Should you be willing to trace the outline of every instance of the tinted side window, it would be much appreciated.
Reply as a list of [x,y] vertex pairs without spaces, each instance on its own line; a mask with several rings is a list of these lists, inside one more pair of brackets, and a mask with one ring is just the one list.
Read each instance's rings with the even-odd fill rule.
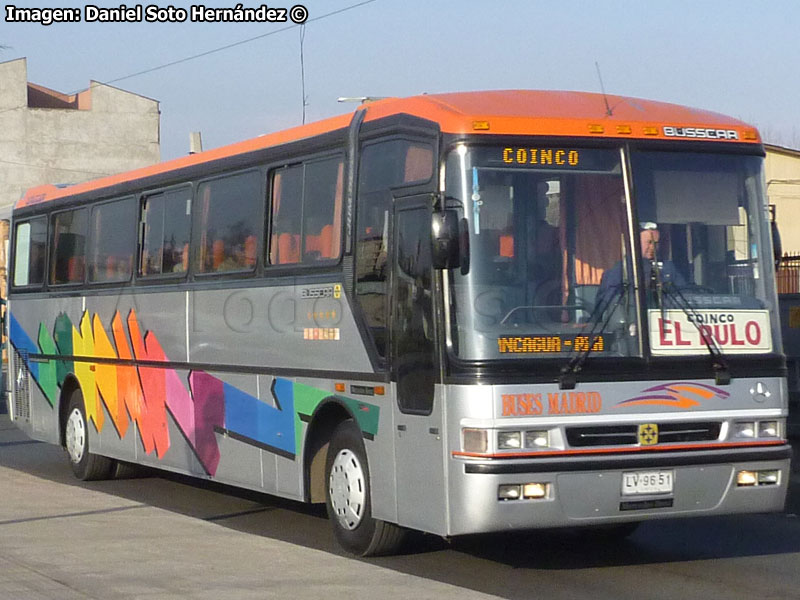
[[188,187],[157,194],[145,198],[142,205],[142,221],[144,225],[144,232],[139,271],[140,275],[154,275],[174,273],[184,273],[188,270],[191,209],[191,191]]
[[131,278],[136,239],[136,206],[133,198],[92,207],[92,239],[89,263],[89,282],[127,281]]
[[27,286],[40,285],[44,282],[47,229],[47,220],[45,216],[22,223],[17,224],[15,230],[15,250],[14,277],[13,281],[15,286]]
[[319,261],[326,261],[338,258],[341,244],[341,226],[343,187],[343,161],[341,157],[337,157],[284,168],[275,171],[272,178],[272,231],[270,239],[270,264],[312,264]]
[[277,170],[274,174],[272,180],[272,224],[270,248],[270,264],[293,264],[301,262],[300,239],[301,235],[303,184],[303,165],[298,165]]
[[263,219],[262,214],[263,201],[260,172],[253,171],[202,183],[198,188],[197,216],[198,222],[199,248],[197,258],[197,271],[203,273],[253,270],[256,266],[258,242],[261,236]]
[[51,284],[62,284],[79,283],[84,281],[86,257],[86,239],[88,224],[88,209],[78,209],[55,214],[53,218],[50,269],[50,275],[49,280]]
[[304,186],[303,247],[303,262],[306,263],[337,258],[339,253],[341,226],[343,183],[343,161],[339,158],[308,163],[305,168]]
[[388,255],[389,216],[392,205],[392,188],[427,181],[433,176],[433,148],[428,144],[401,139],[394,139],[366,144],[362,147],[359,170],[356,248],[356,293],[379,354],[384,357],[387,351],[388,275],[387,259]]
[[359,171],[359,189],[366,192],[428,181],[433,173],[433,150],[431,146],[424,143],[401,139],[394,139],[365,145],[362,149],[361,158],[361,167]]
[[436,375],[433,324],[431,241],[429,231],[431,219],[429,210],[425,208],[397,211],[396,236],[396,264],[395,293],[392,301],[394,361],[397,379],[398,404],[402,412],[424,414],[430,414],[433,404]]

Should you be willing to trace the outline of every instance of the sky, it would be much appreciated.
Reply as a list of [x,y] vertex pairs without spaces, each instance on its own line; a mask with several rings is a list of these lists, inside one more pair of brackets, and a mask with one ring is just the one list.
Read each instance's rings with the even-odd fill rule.
[[[309,15],[304,28],[292,23],[145,23],[57,23],[50,25],[6,22],[6,1],[0,23],[0,62],[27,57],[28,80],[66,94],[85,90],[94,79],[161,102],[161,156],[165,161],[188,153],[190,131],[201,131],[205,150],[300,124],[304,118],[300,53],[302,34],[305,81],[306,122],[352,111],[355,106],[337,103],[341,96],[406,96],[424,93],[494,89],[539,89],[599,91],[598,63],[606,93],[666,101],[724,113],[758,126],[767,142],[800,149],[800,3],[796,0],[498,0],[277,0],[268,6],[287,9],[302,1]],[[26,8],[49,8],[50,2],[21,0],[11,4]],[[234,8],[238,2],[207,1],[203,6]],[[55,6],[84,8],[89,2],[55,2]],[[94,6],[117,7],[122,3],[95,1]],[[143,4],[169,7],[170,1],[155,1]],[[262,2],[244,1],[244,7],[259,7]],[[188,7],[192,2],[172,2],[172,7]]]

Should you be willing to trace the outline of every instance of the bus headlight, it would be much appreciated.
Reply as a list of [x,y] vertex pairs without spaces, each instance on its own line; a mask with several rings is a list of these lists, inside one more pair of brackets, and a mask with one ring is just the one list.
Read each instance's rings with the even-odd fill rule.
[[755,422],[751,421],[744,422],[734,422],[734,437],[741,438],[754,438],[756,433],[756,426]]
[[758,472],[758,485],[778,485],[780,478],[780,470],[763,470]]
[[770,421],[760,421],[758,424],[758,437],[763,438],[775,438],[779,437],[780,431],[779,426],[779,422],[775,420]]
[[517,484],[503,484],[498,487],[498,500],[517,500],[521,498],[522,486]]
[[522,446],[522,431],[500,431],[497,438],[498,444],[498,449],[504,450],[511,449],[520,449]]
[[547,497],[549,484],[545,483],[528,483],[523,485],[523,498],[528,499],[541,499]]
[[738,487],[771,486],[780,484],[780,470],[773,470],[747,471],[739,471],[736,476],[736,482]]
[[525,431],[525,448],[545,448],[550,446],[549,438],[549,432],[545,430],[546,431]]

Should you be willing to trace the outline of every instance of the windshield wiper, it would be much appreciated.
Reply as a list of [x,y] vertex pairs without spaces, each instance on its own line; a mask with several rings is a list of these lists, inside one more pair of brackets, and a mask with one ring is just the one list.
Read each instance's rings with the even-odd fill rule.
[[[623,283],[609,291],[605,298],[601,299],[601,303],[596,306],[591,322],[592,326],[587,336],[587,345],[581,353],[573,356],[568,363],[561,370],[559,378],[559,389],[575,389],[577,381],[577,375],[590,354],[599,336],[604,332],[617,308],[621,303],[627,292],[628,284]],[[615,298],[614,306],[608,310]],[[573,353],[577,344],[573,342]],[[602,326],[597,331],[597,327],[602,322]],[[607,314],[604,320],[602,318],[603,314]]]
[[[701,324],[701,316],[687,300],[678,287],[670,283],[665,284],[658,281],[659,297],[665,296],[680,308],[696,328],[701,339],[706,346],[712,359],[716,385],[727,385],[732,381],[728,363],[722,351],[714,338]],[[663,301],[661,305],[663,312]]]

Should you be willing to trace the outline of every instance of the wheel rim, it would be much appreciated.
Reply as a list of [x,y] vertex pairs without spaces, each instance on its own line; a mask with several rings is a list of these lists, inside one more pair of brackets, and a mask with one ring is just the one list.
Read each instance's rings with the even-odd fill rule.
[[85,422],[79,409],[75,408],[69,416],[66,426],[66,446],[70,459],[75,463],[79,463],[83,457],[86,445],[86,431]]
[[355,453],[348,449],[342,449],[334,459],[329,478],[329,494],[332,508],[340,525],[346,529],[352,530],[359,526],[364,514],[366,494],[366,478],[362,466]]

